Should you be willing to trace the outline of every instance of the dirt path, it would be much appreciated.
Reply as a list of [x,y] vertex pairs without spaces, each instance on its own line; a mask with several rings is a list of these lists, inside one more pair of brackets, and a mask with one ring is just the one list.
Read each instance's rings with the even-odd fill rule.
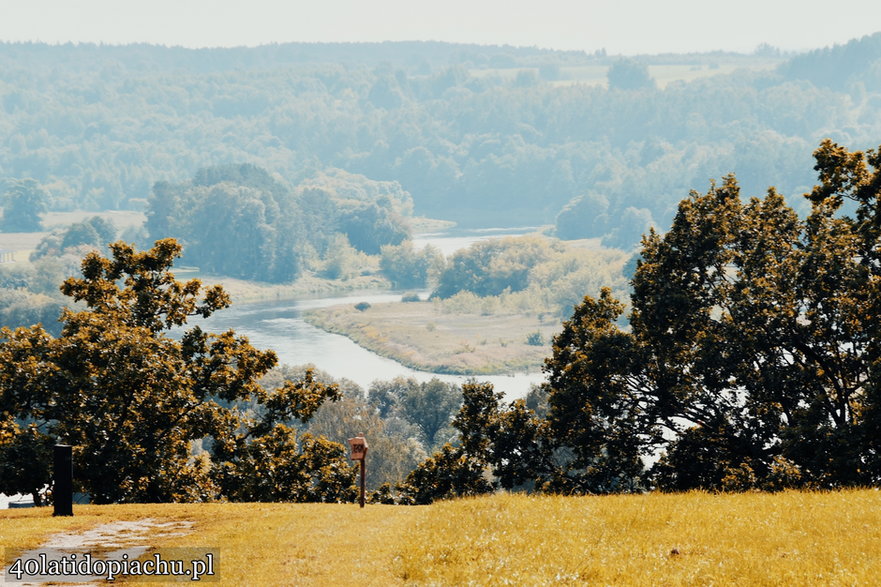
[[[133,561],[147,552],[155,539],[190,534],[194,523],[189,521],[174,521],[164,522],[149,518],[135,521],[119,521],[100,525],[85,531],[73,533],[61,533],[53,535],[39,548],[23,553],[13,564],[0,572],[0,581],[20,585],[96,585],[116,568],[121,568],[124,562]],[[98,576],[78,573],[87,566],[96,571]],[[63,577],[53,572],[53,568],[64,572]],[[48,569],[51,574],[41,574]],[[117,564],[107,564],[115,560]]]

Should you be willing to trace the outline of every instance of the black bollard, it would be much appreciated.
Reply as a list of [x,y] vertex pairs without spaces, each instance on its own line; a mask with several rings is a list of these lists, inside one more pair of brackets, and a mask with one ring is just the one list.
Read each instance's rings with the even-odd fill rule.
[[54,445],[54,482],[53,493],[54,511],[53,516],[73,516],[72,506],[73,502],[73,484],[72,447],[69,445]]

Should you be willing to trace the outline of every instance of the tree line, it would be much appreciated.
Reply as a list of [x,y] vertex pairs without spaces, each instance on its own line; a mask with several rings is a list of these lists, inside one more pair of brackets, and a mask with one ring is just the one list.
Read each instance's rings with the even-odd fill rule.
[[398,245],[410,236],[408,219],[412,214],[412,197],[395,182],[379,182],[338,170],[319,174],[293,189],[258,166],[243,164],[213,167],[200,170],[190,182],[175,184],[160,182],[155,185],[148,204],[146,230],[150,239],[177,238],[186,245],[184,262],[197,266],[204,272],[277,283],[288,283],[300,276],[306,268],[319,268],[331,278],[343,277],[340,267],[322,262],[332,261],[352,249],[368,255],[378,255],[383,246]]

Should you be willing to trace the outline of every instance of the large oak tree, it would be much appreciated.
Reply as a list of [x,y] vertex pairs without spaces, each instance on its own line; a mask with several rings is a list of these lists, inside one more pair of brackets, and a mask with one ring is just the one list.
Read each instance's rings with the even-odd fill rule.
[[615,489],[614,479],[633,477],[635,457],[661,454],[649,482],[668,489],[775,487],[803,484],[833,486],[878,483],[881,478],[878,456],[878,389],[881,257],[881,153],[853,152],[826,140],[814,154],[820,183],[807,195],[813,208],[806,219],[801,220],[772,187],[764,198],[742,201],[735,177],[729,176],[705,194],[694,193],[680,204],[673,226],[665,235],[653,232],[645,237],[633,285],[628,329],[618,324],[624,308],[606,293],[598,300],[586,298],[555,341],[553,357],[548,360],[550,421],[557,440],[574,450],[573,469],[611,472],[590,485],[593,490]]

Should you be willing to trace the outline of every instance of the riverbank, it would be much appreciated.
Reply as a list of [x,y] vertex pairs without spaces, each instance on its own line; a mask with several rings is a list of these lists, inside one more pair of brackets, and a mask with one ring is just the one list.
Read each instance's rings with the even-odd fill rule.
[[473,313],[444,313],[432,302],[375,304],[360,310],[353,304],[314,309],[304,312],[302,317],[307,322],[326,331],[344,335],[366,349],[414,369],[439,373],[465,375],[507,374],[539,371],[545,358],[550,355],[550,340],[561,325],[551,316],[541,318],[520,314],[484,315]]

